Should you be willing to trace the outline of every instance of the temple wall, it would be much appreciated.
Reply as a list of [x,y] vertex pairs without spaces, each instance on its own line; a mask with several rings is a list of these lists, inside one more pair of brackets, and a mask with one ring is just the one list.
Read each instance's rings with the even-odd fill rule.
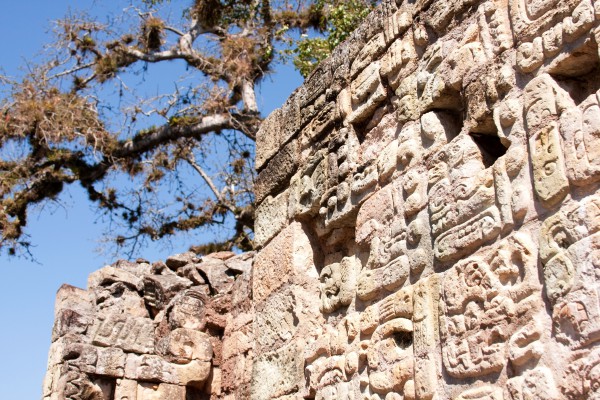
[[57,295],[56,320],[44,393],[45,399],[113,400],[190,399],[517,400],[561,400],[600,399],[600,59],[597,39],[600,32],[600,0],[425,0],[403,1],[385,0],[284,103],[265,120],[257,136],[255,197],[257,204],[255,239],[259,249],[256,255],[217,254],[199,258],[192,254],[177,255],[163,264],[121,262],[92,274],[87,290],[63,286]]
[[597,38],[600,31],[600,2],[588,0],[488,0],[416,1],[385,1],[264,123],[257,137],[256,239],[261,247],[253,264],[254,330],[261,333],[254,344],[252,398],[257,399],[529,399],[600,399],[600,196],[598,192],[600,177],[600,63]]

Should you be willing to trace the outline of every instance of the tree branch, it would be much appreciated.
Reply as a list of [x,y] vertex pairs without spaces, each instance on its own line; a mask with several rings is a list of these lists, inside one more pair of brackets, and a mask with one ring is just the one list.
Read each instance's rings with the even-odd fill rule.
[[196,124],[173,126],[167,124],[150,133],[137,134],[133,139],[125,141],[121,141],[118,148],[111,154],[116,157],[127,157],[139,154],[152,149],[161,144],[166,143],[181,138],[186,138],[197,137],[201,135],[225,129],[234,129],[230,114],[218,114],[204,117]]
[[226,207],[230,212],[235,212],[235,208],[231,204],[225,200],[214,184],[211,178],[206,173],[195,161],[193,154],[191,154],[184,159],[188,164],[194,168],[207,184],[217,199],[219,203]]

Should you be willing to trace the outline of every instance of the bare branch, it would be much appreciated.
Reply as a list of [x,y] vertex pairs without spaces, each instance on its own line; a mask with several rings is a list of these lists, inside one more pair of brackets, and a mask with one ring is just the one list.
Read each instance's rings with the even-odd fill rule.
[[112,155],[118,157],[126,157],[139,154],[149,150],[159,145],[181,138],[185,138],[198,137],[204,134],[225,129],[229,129],[233,128],[232,122],[229,114],[220,114],[203,117],[198,123],[189,125],[177,126],[165,125],[150,133],[138,134],[134,139],[122,142],[120,146]]
[[231,204],[225,200],[214,184],[212,180],[208,175],[195,161],[193,154],[190,154],[185,160],[203,179],[207,184],[219,202],[232,212],[235,212],[235,208]]

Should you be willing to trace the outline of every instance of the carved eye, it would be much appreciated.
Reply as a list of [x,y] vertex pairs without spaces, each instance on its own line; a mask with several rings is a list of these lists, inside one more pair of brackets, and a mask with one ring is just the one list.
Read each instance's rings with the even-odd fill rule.
[[544,166],[544,172],[546,176],[550,176],[551,175],[555,172],[556,168],[556,163],[554,162],[547,162]]

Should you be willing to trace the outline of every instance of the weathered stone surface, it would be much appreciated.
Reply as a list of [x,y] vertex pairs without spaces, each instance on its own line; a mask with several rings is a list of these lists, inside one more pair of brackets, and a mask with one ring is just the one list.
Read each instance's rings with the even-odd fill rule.
[[255,236],[254,238],[256,245],[262,247],[273,237],[285,227],[288,221],[289,191],[285,191],[275,197],[269,196],[257,207],[255,222]]
[[287,284],[296,284],[303,285],[307,279],[319,280],[314,266],[312,245],[301,224],[296,222],[290,225],[278,235],[259,253],[255,259],[253,270],[253,299],[255,303],[259,303],[266,299],[270,293]]
[[384,0],[333,54],[319,66],[282,107],[266,119],[257,136],[256,254],[219,253],[201,258],[191,252],[174,256],[162,264],[118,262],[91,275],[89,291],[64,286],[57,295],[56,319],[44,388],[44,398],[212,399],[521,400],[532,399],[564,400],[597,399],[600,393],[600,61],[600,2],[596,0],[418,0],[410,2]]
[[[55,324],[43,392],[44,399],[144,400],[149,399],[185,400],[198,398],[217,399],[233,396],[247,398],[251,373],[233,368],[223,377],[219,366],[223,361],[222,341],[243,343],[236,353],[225,352],[229,360],[251,366],[253,357],[251,344],[253,340],[251,307],[247,304],[251,297],[250,277],[254,253],[236,255],[230,252],[220,252],[200,258],[193,253],[185,253],[168,258],[167,265],[155,269],[145,261],[135,264],[121,261],[90,274],[88,291],[64,285],[57,294]],[[197,273],[202,283],[176,275],[173,271],[193,278],[192,270]],[[241,291],[234,301],[232,291],[234,287]],[[243,381],[247,383],[245,389],[237,384]],[[227,315],[236,315],[235,319],[228,320]],[[141,264],[141,272],[134,269]]]
[[279,151],[275,156],[265,167],[259,174],[256,180],[254,188],[256,203],[259,204],[269,195],[274,195],[283,190],[289,184],[289,180],[295,172],[298,166],[299,158],[299,147],[296,141],[292,141]]
[[[287,224],[258,254],[254,274],[255,327],[264,335],[256,339],[252,389],[254,398],[377,399],[563,399],[594,398],[592,384],[600,340],[597,265],[600,171],[596,166],[600,137],[597,32],[600,28],[596,1],[455,0],[432,2],[383,1],[329,63],[301,87],[308,108],[300,124],[309,137],[321,127],[330,132],[307,145],[289,186]],[[302,254],[305,265],[313,263],[319,275],[320,306],[308,333],[299,328],[305,308],[293,290],[299,280],[310,288],[310,279],[300,279],[291,259]],[[330,117],[322,97],[333,64],[342,53],[348,55],[347,67],[338,73],[346,79],[335,91],[337,112]],[[305,341],[303,379],[290,379],[293,364],[279,353],[300,342]],[[311,252],[296,249],[290,229],[300,223]],[[265,206],[257,218],[273,218],[275,212]]]

